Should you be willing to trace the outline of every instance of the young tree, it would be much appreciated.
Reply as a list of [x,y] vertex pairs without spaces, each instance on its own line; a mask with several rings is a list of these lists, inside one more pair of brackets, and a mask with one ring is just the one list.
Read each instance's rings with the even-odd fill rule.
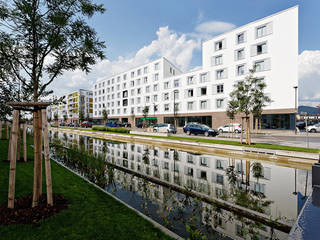
[[237,101],[233,100],[232,100],[228,102],[228,104],[226,112],[227,115],[231,121],[232,127],[232,136],[233,138],[234,130],[234,125],[233,125],[236,113],[237,113],[238,103]]
[[[103,59],[104,55],[102,50],[105,46],[103,42],[99,40],[94,29],[87,24],[85,18],[90,18],[96,13],[103,13],[105,10],[102,4],[95,4],[90,0],[40,0],[6,1],[0,0],[0,56],[3,56],[10,65],[15,76],[22,84],[25,98],[37,102],[43,97],[51,93],[47,88],[58,76],[62,75],[64,71],[72,71],[78,69],[85,71],[86,73],[90,71],[90,66],[96,63],[97,59]],[[40,129],[36,120],[34,123],[34,138],[36,142]],[[33,207],[38,206],[38,196],[34,194]],[[40,149],[41,142],[34,148],[37,155],[36,149]],[[35,173],[35,178],[40,179],[41,174]],[[34,120],[41,113],[36,111]],[[34,185],[34,191],[37,185]]]
[[66,114],[64,116],[63,114],[64,122],[66,122],[68,118]]
[[249,70],[249,74],[244,81],[241,81],[234,85],[234,90],[230,93],[231,101],[234,101],[238,103],[237,112],[245,114],[246,126],[246,143],[250,145],[251,144],[250,131],[250,114],[259,109],[262,111],[262,109],[267,103],[271,102],[271,99],[265,95],[264,90],[266,87],[266,85],[263,78],[258,78],[254,76],[255,71],[255,67]]
[[144,127],[146,127],[147,123],[147,119],[149,111],[149,106],[145,106],[142,111],[143,113],[144,123]]
[[130,119],[131,117],[132,127],[136,126],[135,125],[135,114],[133,109],[131,109],[131,112]]
[[104,109],[103,109],[102,113],[104,121],[104,125],[106,125],[108,118],[108,110]]
[[56,126],[58,126],[58,118],[59,120],[58,114],[56,111],[54,114],[54,121],[56,122]]

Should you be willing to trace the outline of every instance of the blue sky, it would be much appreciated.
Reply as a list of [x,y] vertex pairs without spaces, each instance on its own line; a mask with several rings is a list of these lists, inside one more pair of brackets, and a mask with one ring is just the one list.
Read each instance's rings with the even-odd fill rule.
[[[317,85],[320,80],[320,66],[320,24],[320,0],[226,0],[222,1],[214,0],[159,0],[155,1],[149,0],[110,0],[102,2],[107,10],[104,15],[95,15],[89,22],[97,31],[101,39],[105,42],[107,47],[105,53],[107,60],[96,65],[88,76],[78,71],[67,73],[54,85],[55,93],[60,95],[80,87],[89,88],[97,79],[112,75],[154,59],[163,55],[186,71],[201,65],[201,40],[205,39],[272,14],[299,4],[299,52],[303,67],[302,75],[299,84],[300,91],[299,96],[300,101],[310,105],[320,104],[320,87],[309,87],[310,84]],[[206,33],[198,29],[201,24],[207,24],[211,30]],[[72,79],[66,86],[64,79]]]

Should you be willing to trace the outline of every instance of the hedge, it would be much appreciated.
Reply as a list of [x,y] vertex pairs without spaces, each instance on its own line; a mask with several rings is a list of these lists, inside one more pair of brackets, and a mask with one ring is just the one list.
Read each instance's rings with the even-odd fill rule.
[[130,130],[125,128],[119,127],[110,127],[98,126],[94,126],[93,125],[92,130],[103,131],[109,132],[124,133],[130,133]]

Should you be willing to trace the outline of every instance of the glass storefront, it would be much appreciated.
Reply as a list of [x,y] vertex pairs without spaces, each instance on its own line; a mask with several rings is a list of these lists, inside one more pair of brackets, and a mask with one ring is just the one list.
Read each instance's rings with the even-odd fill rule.
[[261,128],[264,129],[286,130],[294,130],[295,128],[295,114],[263,114],[262,117],[262,121]]
[[[176,117],[178,127],[184,127],[186,123],[191,122],[196,122],[207,125],[207,126],[212,127],[212,116],[178,116],[180,117]],[[174,124],[174,118],[172,117],[164,117],[164,123],[167,123]]]

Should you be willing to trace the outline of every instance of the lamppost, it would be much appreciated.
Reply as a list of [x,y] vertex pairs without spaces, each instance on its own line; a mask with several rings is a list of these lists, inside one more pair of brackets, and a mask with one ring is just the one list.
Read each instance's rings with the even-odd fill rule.
[[295,128],[295,134],[297,134],[296,120],[297,116],[297,109],[298,111],[297,106],[297,92],[298,86],[295,86],[293,87],[295,91],[295,122],[294,120]]
[[173,93],[174,97],[173,111],[174,119],[174,124],[176,128],[177,126],[176,121],[177,109],[175,99],[176,101],[176,94],[180,92],[177,90],[175,90],[173,91],[174,95]]

